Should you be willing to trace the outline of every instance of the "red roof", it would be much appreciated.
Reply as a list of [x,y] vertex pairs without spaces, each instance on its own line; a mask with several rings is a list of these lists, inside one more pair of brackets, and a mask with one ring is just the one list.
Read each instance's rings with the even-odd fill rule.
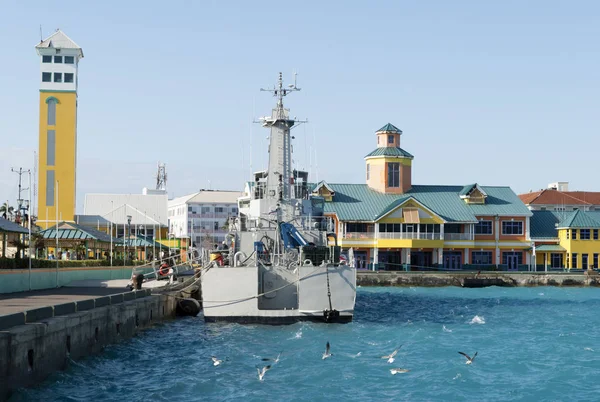
[[600,205],[600,192],[570,191],[565,192],[551,189],[547,189],[539,191],[533,192],[518,195],[519,197],[526,205]]

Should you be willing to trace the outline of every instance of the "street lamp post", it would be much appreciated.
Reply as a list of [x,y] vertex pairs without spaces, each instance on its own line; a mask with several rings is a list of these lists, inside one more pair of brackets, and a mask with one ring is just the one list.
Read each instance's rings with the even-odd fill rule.
[[146,244],[145,239],[146,241],[145,225],[140,225],[142,224],[138,225],[136,233],[136,239],[139,238],[139,232],[140,234],[143,230],[144,236],[144,260],[147,260],[146,253]]
[[26,203],[28,220],[28,259],[29,281],[29,290],[31,290],[31,271],[32,267],[31,252],[31,240],[32,242],[31,233],[31,211],[29,211],[29,206],[31,198],[32,200],[31,194],[31,190],[32,186],[31,181],[31,173],[32,172],[28,171],[29,177],[29,199]]
[[130,242],[127,240],[130,240],[131,234],[131,223],[132,217],[131,215],[127,215],[128,229],[128,235],[126,238],[126,251],[125,260],[126,260],[129,249]]

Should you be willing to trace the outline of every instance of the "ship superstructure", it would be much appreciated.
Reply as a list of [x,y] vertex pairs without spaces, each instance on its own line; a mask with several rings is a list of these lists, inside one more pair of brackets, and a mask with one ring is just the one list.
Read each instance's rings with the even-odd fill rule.
[[290,117],[283,104],[284,97],[300,89],[294,84],[284,87],[281,72],[275,88],[263,90],[271,92],[278,100],[270,116],[260,118],[262,125],[270,130],[268,168],[255,173],[247,195],[239,200],[239,216],[231,220],[227,251],[214,252],[221,255],[201,277],[204,314],[207,321],[286,323],[304,320],[332,322],[348,322],[352,320],[356,294],[356,269],[340,262],[340,249],[337,245],[332,223],[323,213],[324,198],[311,195],[307,172],[294,170],[292,164],[291,128],[302,122]]

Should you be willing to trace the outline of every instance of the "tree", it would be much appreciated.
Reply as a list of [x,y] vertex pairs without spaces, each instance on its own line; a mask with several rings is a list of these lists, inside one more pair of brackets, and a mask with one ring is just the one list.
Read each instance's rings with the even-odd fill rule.
[[17,250],[15,254],[15,258],[23,258],[21,254],[23,253],[21,252],[27,248],[27,244],[21,240],[19,239],[17,239],[10,242],[11,245],[17,248]]
[[4,204],[0,206],[0,214],[3,218],[8,219],[12,217],[14,213],[14,207],[11,206],[10,207],[6,201]]

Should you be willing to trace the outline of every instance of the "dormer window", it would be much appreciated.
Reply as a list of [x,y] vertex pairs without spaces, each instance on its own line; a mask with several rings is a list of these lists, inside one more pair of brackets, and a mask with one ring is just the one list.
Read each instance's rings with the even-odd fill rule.
[[485,200],[487,196],[486,192],[476,183],[474,184],[468,185],[464,187],[459,194],[460,198],[465,200],[466,204],[485,204]]
[[54,56],[54,63],[62,63],[62,56]]
[[51,63],[52,61],[52,56],[48,55],[44,55],[43,57],[42,55],[42,62],[45,63]]
[[393,144],[394,142],[394,135],[388,135],[388,144]]
[[64,63],[67,64],[74,64],[74,56],[64,56]]

